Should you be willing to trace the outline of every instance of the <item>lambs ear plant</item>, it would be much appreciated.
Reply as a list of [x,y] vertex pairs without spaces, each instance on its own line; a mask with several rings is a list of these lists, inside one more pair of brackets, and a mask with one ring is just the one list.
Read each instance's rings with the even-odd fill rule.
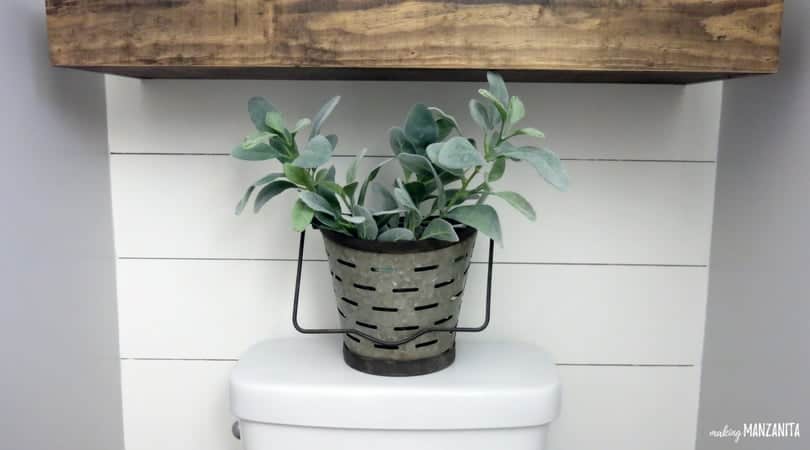
[[[534,128],[517,126],[527,113],[522,102],[517,96],[510,96],[503,80],[498,74],[488,73],[488,89],[479,89],[480,98],[469,100],[469,113],[480,129],[479,141],[463,135],[456,119],[439,108],[417,104],[412,107],[402,127],[390,129],[390,143],[394,156],[377,164],[362,180],[358,178],[358,166],[367,151],[360,151],[339,183],[331,158],[338,141],[337,136],[320,134],[323,122],[337,106],[340,97],[330,99],[312,119],[300,118],[290,130],[283,115],[268,101],[259,97],[252,98],[248,105],[250,117],[257,130],[232,151],[232,157],[248,161],[279,160],[283,170],[269,174],[250,185],[236,208],[237,215],[247,206],[253,193],[258,189],[253,204],[256,213],[274,197],[288,191],[294,191],[297,197],[292,209],[292,226],[297,231],[303,231],[310,225],[367,240],[394,241],[424,239],[458,241],[456,227],[470,226],[501,244],[502,234],[498,212],[488,203],[493,197],[506,203],[533,221],[537,214],[525,197],[516,192],[497,189],[495,185],[507,175],[507,166],[513,163],[527,163],[533,166],[541,177],[561,191],[568,188],[568,176],[557,155],[542,147],[515,145],[510,141],[519,135],[541,140],[544,133]],[[375,181],[384,165],[394,160],[401,166],[402,173],[390,186]],[[302,149],[298,145],[298,135],[307,127],[310,131]],[[372,207],[369,201],[369,190],[373,190],[379,204]]]

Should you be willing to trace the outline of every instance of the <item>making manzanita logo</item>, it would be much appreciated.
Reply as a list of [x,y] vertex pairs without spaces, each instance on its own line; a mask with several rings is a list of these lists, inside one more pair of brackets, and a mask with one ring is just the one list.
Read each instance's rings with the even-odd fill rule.
[[727,423],[721,430],[712,430],[708,433],[711,437],[732,439],[735,443],[739,442],[741,438],[800,438],[800,424],[797,422],[761,422],[757,423],[744,423],[742,429],[730,427]]

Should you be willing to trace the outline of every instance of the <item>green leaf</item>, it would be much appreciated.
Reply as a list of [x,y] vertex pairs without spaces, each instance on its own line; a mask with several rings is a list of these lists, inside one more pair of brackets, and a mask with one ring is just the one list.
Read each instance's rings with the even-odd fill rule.
[[292,131],[293,133],[297,133],[302,129],[310,125],[311,125],[311,120],[307,118],[301,118],[303,119],[299,119],[294,128]]
[[[312,125],[310,133],[310,139],[319,134],[324,121],[332,112],[340,101],[340,96],[336,96],[327,101],[318,112],[315,116],[312,121]],[[333,148],[335,147],[333,144]]]
[[331,146],[333,151],[336,149],[338,142],[338,136],[334,134],[331,134],[326,136],[326,138],[329,142]]
[[[318,184],[316,187],[315,192],[326,200],[334,211],[341,211],[341,205],[336,192],[323,184]],[[327,183],[332,183],[330,182],[324,182]],[[340,187],[336,185],[335,186]]]
[[334,182],[335,180],[336,174],[336,170],[334,166],[335,165],[331,166],[330,166],[328,170],[326,175],[325,180]]
[[449,211],[446,217],[474,228],[502,245],[502,239],[500,223],[497,213],[494,208],[488,205],[483,204],[479,205],[469,205],[459,206]]
[[368,186],[377,176],[382,167],[393,159],[386,159],[373,168],[363,183],[357,199],[358,204],[364,205]]
[[296,187],[296,185],[286,180],[279,179],[268,184],[261,189],[257,195],[254,204],[254,212],[258,213],[265,204],[274,197],[287,190]]
[[337,231],[340,229],[340,226],[334,218],[327,214],[321,213],[316,211],[314,214],[316,220],[320,223],[325,227],[332,230]]
[[388,188],[378,183],[374,183],[371,188],[377,193],[381,200],[383,210],[398,210],[399,206],[393,194]]
[[[433,182],[431,191],[435,190],[437,193],[437,206],[442,209],[446,203],[446,197],[441,179],[430,161],[426,156],[406,154],[397,155],[397,158],[405,169],[409,170],[417,175],[421,180],[432,180]],[[431,147],[437,144],[431,144]]]
[[292,217],[293,229],[298,232],[303,232],[312,221],[315,212],[305,204],[302,200],[298,199],[294,204],[292,210]]
[[256,187],[264,185],[272,182],[278,179],[283,177],[283,173],[271,173],[260,179],[248,187],[242,198],[237,205],[235,212],[236,215],[240,215],[243,211],[247,204],[252,193]]
[[389,136],[390,145],[395,155],[396,154],[403,153],[409,153],[413,154],[417,153],[415,145],[409,140],[402,128],[395,127],[390,129]]
[[477,100],[471,99],[469,103],[469,111],[471,116],[476,123],[480,128],[486,132],[494,128],[494,125],[492,119],[489,115],[485,106]]
[[305,168],[316,168],[328,162],[331,156],[333,150],[331,144],[325,137],[318,135],[313,138],[308,142],[303,150],[293,162],[292,164],[298,167]]
[[507,88],[503,79],[500,75],[494,72],[487,72],[487,78],[489,86],[489,90],[497,99],[502,105],[507,105],[509,102],[509,96]]
[[513,135],[525,135],[537,138],[546,138],[543,132],[534,128],[521,128],[514,132]]
[[436,218],[431,221],[422,233],[420,239],[435,239],[447,241],[457,242],[459,239],[452,225],[444,219]]
[[436,122],[439,129],[439,140],[442,140],[455,128],[460,135],[461,131],[457,121],[453,116],[436,107],[428,107],[428,110],[438,116]]
[[380,234],[377,239],[381,241],[391,241],[410,240],[414,240],[414,233],[410,230],[406,228],[392,228]]
[[414,182],[405,183],[403,187],[416,205],[420,205],[424,201],[428,195],[428,192],[425,184],[419,181],[412,181]]
[[489,194],[503,199],[509,203],[513,207],[525,216],[532,221],[536,221],[536,213],[531,205],[524,197],[517,193],[508,191],[502,192],[489,192]]
[[510,125],[514,125],[525,117],[525,108],[521,100],[517,96],[512,96],[509,102],[508,121]]
[[489,172],[487,179],[488,182],[493,182],[497,181],[502,178],[505,171],[506,163],[506,159],[502,157],[497,159],[493,164]]
[[240,215],[243,211],[245,207],[249,200],[252,193],[256,187],[255,185],[250,185],[247,189],[245,193],[241,199],[238,203],[235,209],[235,214]]
[[335,183],[330,181],[325,180],[318,183],[318,187],[322,187],[328,191],[341,196],[345,194],[344,189],[339,185]]
[[438,155],[438,162],[440,166],[452,169],[467,169],[485,164],[483,157],[473,145],[464,137],[457,136],[452,138],[445,143],[441,148]]
[[506,121],[507,119],[508,113],[503,103],[494,95],[489,91],[485,89],[479,89],[479,94],[485,98],[490,100],[497,110],[499,114],[502,121]]
[[409,112],[404,128],[405,134],[408,138],[417,148],[423,148],[430,144],[435,142],[438,138],[438,128],[435,122],[432,114],[424,104],[415,104]]
[[435,172],[429,160],[425,157],[420,155],[402,153],[396,156],[402,167],[417,175],[418,178],[423,179],[431,179],[436,177]]
[[438,118],[436,122],[439,133],[436,141],[442,141],[451,134],[454,128],[452,124],[449,120],[442,118]]
[[308,191],[303,191],[299,193],[299,199],[307,205],[312,210],[330,215],[336,218],[339,216],[339,211],[335,211],[330,203],[322,196],[314,192]]
[[265,120],[265,124],[271,129],[275,131],[282,132],[282,130],[286,130],[282,114],[278,111],[269,111],[266,115]]
[[378,227],[370,211],[361,205],[355,205],[352,209],[352,211],[355,216],[364,217],[365,221],[357,226],[358,234],[361,239],[365,239],[372,240],[377,238],[378,231]]
[[353,181],[355,182],[350,183],[343,187],[344,192],[346,196],[350,198],[353,203],[355,198],[355,193],[358,187],[359,183],[358,181]]
[[505,151],[500,152],[498,156],[503,156],[519,160],[527,161],[533,165],[537,171],[547,182],[551,184],[559,190],[564,191],[568,188],[569,181],[569,177],[558,156],[549,150],[527,146],[527,147],[512,148]]
[[314,188],[314,181],[311,175],[306,169],[290,164],[284,164],[283,168],[285,177],[292,182],[300,186],[310,189]]
[[266,118],[268,112],[277,112],[277,109],[268,101],[264,98],[260,97],[252,97],[248,103],[248,110],[251,120],[258,131],[270,131],[265,122]]
[[359,162],[363,159],[367,152],[367,149],[364,148],[356,157],[348,169],[346,173],[346,183],[348,184],[352,183],[356,181],[356,175]]
[[343,220],[344,220],[350,223],[358,225],[366,222],[366,218],[361,216],[342,216]]
[[393,189],[394,197],[396,200],[398,205],[402,208],[407,209],[411,211],[418,211],[418,208],[412,199],[407,191],[404,187],[396,187]]
[[243,144],[237,146],[231,151],[231,156],[237,159],[248,161],[259,161],[278,158],[282,155],[276,148],[264,143],[260,143],[246,149]]

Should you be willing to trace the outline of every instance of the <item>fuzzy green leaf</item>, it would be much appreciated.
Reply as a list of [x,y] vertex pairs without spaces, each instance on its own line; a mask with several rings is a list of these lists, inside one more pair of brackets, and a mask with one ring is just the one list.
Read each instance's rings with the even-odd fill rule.
[[300,186],[306,187],[308,189],[314,189],[314,180],[307,170],[291,164],[284,164],[283,168],[285,177],[292,182]]
[[271,111],[266,114],[265,120],[265,124],[271,129],[278,132],[281,132],[286,129],[282,113],[278,111]]
[[532,164],[540,175],[549,183],[559,190],[564,191],[568,188],[569,181],[569,177],[558,156],[549,150],[532,147],[524,147],[514,148],[500,152],[498,156],[503,156],[519,160],[523,160]]
[[382,203],[381,209],[386,210],[397,210],[399,206],[392,192],[386,187],[378,183],[373,183],[372,188],[378,195]]
[[326,138],[329,142],[331,146],[333,151],[336,149],[338,142],[338,136],[334,134],[331,134],[326,136]]
[[282,155],[276,148],[264,143],[260,143],[246,149],[243,144],[237,146],[231,151],[231,156],[237,159],[248,161],[259,161],[278,158]]
[[316,193],[309,191],[303,191],[299,193],[299,199],[303,202],[310,208],[315,211],[330,215],[337,218],[339,215],[339,211],[336,211],[326,198]]
[[[332,112],[340,101],[340,96],[336,96],[327,101],[318,112],[314,117],[312,121],[312,125],[310,133],[310,140],[314,137],[319,134],[324,121]],[[333,149],[335,146],[333,144]]]
[[317,135],[308,142],[303,150],[293,162],[292,164],[298,167],[305,168],[316,168],[328,162],[331,156],[333,149],[329,141],[323,136]]
[[243,211],[249,201],[250,197],[252,193],[256,187],[255,185],[250,185],[247,189],[243,196],[238,203],[235,209],[235,214],[240,215]]
[[359,181],[355,181],[351,183],[350,183],[343,187],[344,192],[347,197],[349,197],[353,203],[355,198],[355,194],[359,185]]
[[412,211],[418,211],[418,208],[412,199],[407,191],[404,187],[396,187],[393,189],[394,197],[396,200],[399,207]]
[[517,130],[512,134],[517,135],[526,135],[531,137],[540,138],[546,138],[543,132],[534,128],[526,127],[528,128],[522,128]]
[[494,72],[487,72],[487,78],[489,87],[489,91],[493,94],[502,105],[508,105],[510,97],[507,88],[503,79],[500,75]]
[[370,211],[361,205],[355,205],[352,209],[353,215],[365,218],[365,221],[357,226],[358,234],[361,239],[365,239],[372,240],[377,238],[378,231],[378,227]]
[[497,110],[499,114],[502,121],[506,121],[508,114],[506,107],[495,95],[489,91],[485,89],[479,89],[479,94],[483,97],[491,101]]
[[517,96],[512,96],[509,102],[508,119],[509,125],[514,125],[525,117],[525,108],[521,100]]
[[251,120],[258,131],[269,131],[269,127],[265,124],[266,117],[268,112],[277,112],[278,110],[268,101],[264,98],[260,97],[252,97],[248,103],[248,110]]
[[453,116],[436,107],[428,107],[428,110],[435,114],[437,117],[436,122],[439,129],[439,140],[443,140],[454,128],[461,135],[461,131],[457,121]]
[[292,219],[293,229],[298,232],[303,232],[312,221],[315,212],[299,199],[294,204],[292,210]]
[[285,176],[281,173],[271,173],[260,179],[248,187],[242,198],[237,205],[235,211],[235,215],[240,215],[243,211],[247,204],[253,191],[254,191],[256,187],[265,185]]
[[366,179],[363,183],[358,196],[357,200],[358,204],[364,205],[368,187],[371,182],[376,178],[380,171],[383,166],[393,159],[386,159],[380,163],[374,168],[370,172]]
[[485,164],[483,157],[475,147],[464,137],[457,136],[452,138],[445,143],[441,148],[438,155],[438,162],[440,166],[452,169],[467,169]]
[[509,203],[513,207],[525,216],[532,221],[536,221],[536,214],[532,206],[524,197],[517,193],[509,191],[505,191],[501,192],[490,192],[488,194],[501,198]]
[[254,202],[254,212],[258,213],[265,204],[274,197],[287,190],[296,187],[296,185],[286,180],[278,179],[264,186],[258,193]]
[[367,152],[367,149],[364,148],[356,157],[348,169],[346,173],[346,184],[352,183],[356,181],[357,170],[359,162],[363,159]]
[[390,130],[389,135],[390,146],[395,154],[404,153],[408,153],[413,154],[417,153],[415,145],[409,140],[402,128],[395,127]]
[[488,182],[493,182],[497,181],[502,178],[505,171],[506,163],[506,159],[502,157],[497,159],[493,164],[489,172],[487,179]]
[[414,235],[412,231],[406,228],[392,228],[380,234],[377,238],[377,240],[384,241],[414,240]]
[[469,111],[472,118],[480,128],[486,132],[494,128],[493,122],[485,106],[477,100],[471,99],[469,103]]
[[457,242],[459,239],[452,225],[444,219],[436,218],[431,221],[422,233],[420,239],[435,239],[454,242]]
[[310,125],[311,125],[311,120],[307,118],[301,118],[303,119],[299,119],[294,128],[292,131],[293,133],[297,133],[304,128]]
[[446,217],[474,228],[502,245],[502,238],[500,222],[496,210],[490,206],[483,203],[479,205],[469,205],[459,206],[449,211]]
[[404,128],[405,134],[408,138],[417,148],[423,148],[430,144],[435,142],[438,138],[438,128],[432,114],[424,104],[415,104],[409,112]]

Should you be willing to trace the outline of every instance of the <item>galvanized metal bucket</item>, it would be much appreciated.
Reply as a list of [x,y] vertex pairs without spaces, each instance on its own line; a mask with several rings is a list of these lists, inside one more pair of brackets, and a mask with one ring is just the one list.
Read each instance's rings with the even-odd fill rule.
[[391,376],[409,376],[435,372],[452,364],[455,356],[455,333],[451,331],[427,332],[412,340],[396,345],[380,343],[404,341],[429,328],[453,328],[457,325],[466,281],[477,233],[472,228],[458,228],[459,242],[433,240],[386,242],[362,240],[322,229],[337,302],[337,309],[343,329],[359,331],[376,339],[378,343],[350,331],[344,334],[344,359],[348,365],[363,372]]

